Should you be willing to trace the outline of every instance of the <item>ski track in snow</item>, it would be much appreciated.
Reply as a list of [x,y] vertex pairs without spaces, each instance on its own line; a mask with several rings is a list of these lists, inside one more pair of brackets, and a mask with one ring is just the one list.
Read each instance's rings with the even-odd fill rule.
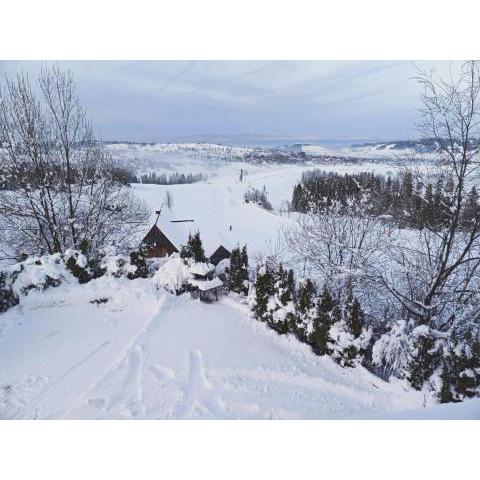
[[[315,356],[308,347],[289,336],[280,336],[249,317],[248,308],[237,300],[227,297],[215,304],[207,305],[183,296],[178,297],[159,291],[157,300],[159,309],[147,318],[136,318],[131,327],[133,336],[127,338],[123,333],[122,321],[135,314],[135,306],[122,313],[118,322],[109,322],[113,337],[98,343],[57,377],[51,376],[38,391],[25,401],[17,400],[20,407],[10,413],[10,418],[133,419],[266,419],[345,418],[421,407],[424,398],[401,384],[388,384],[363,369],[342,369],[328,358]],[[53,341],[44,341],[51,336],[58,338],[61,334],[50,328],[41,335],[40,348],[52,348]],[[92,311],[98,316],[89,326],[101,325],[105,310],[98,308]],[[68,340],[75,347],[75,337]],[[0,397],[0,418],[2,406]]]

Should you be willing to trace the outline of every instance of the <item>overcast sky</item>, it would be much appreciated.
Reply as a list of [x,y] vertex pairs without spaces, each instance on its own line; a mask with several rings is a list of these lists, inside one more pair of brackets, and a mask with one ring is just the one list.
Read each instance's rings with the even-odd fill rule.
[[[412,62],[390,61],[122,61],[77,61],[72,62],[57,62],[73,71],[77,80],[81,99],[93,121],[98,136],[104,140],[160,141],[168,137],[202,134],[269,134],[291,136],[313,136],[328,139],[347,139],[412,138],[416,136],[414,124],[420,88],[411,77],[417,73]],[[34,77],[42,64],[38,62],[0,62],[0,75],[10,75],[23,69]],[[450,62],[418,62],[414,64],[424,68],[434,68],[443,75],[449,74]]]

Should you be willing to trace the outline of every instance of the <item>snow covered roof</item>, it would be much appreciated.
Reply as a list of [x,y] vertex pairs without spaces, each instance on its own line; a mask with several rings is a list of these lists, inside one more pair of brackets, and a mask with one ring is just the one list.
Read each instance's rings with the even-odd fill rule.
[[217,265],[220,261],[224,260],[222,259],[230,258],[231,254],[232,253],[228,250],[222,245],[220,245],[217,249],[210,257],[210,261],[213,265]]
[[219,287],[223,286],[223,282],[217,277],[216,277],[211,280],[189,280],[190,285],[197,288],[202,291],[205,291],[213,289]]
[[214,265],[213,265],[209,263],[193,263],[189,268],[190,273],[203,276],[208,274],[209,273],[214,271],[215,269]]

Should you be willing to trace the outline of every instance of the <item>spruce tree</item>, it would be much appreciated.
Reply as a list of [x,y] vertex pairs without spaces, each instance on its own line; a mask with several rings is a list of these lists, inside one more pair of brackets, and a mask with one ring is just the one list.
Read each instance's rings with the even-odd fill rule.
[[242,280],[241,262],[242,264],[240,248],[238,247],[232,250],[230,258],[229,286],[230,290],[239,293],[241,292],[242,288],[243,278]]
[[189,234],[187,245],[181,246],[180,257],[183,258],[192,258],[195,262],[202,263],[207,261],[200,236],[200,233],[197,231],[193,236]]
[[460,401],[480,395],[480,341],[473,336],[471,332],[467,332],[462,340],[457,340],[453,335],[445,349],[442,361],[441,388],[438,396],[441,403],[445,403],[455,401]]
[[316,290],[315,286],[311,280],[308,278],[300,282],[297,298],[297,306],[296,308],[297,312],[296,335],[302,341],[306,341],[308,337],[313,331],[313,323],[316,311],[315,304],[315,300]]
[[316,316],[313,322],[313,331],[309,338],[309,342],[316,353],[323,355],[330,353],[329,343],[331,342],[330,331],[331,326],[336,322],[340,320],[340,311],[336,302],[332,297],[327,289],[325,287],[317,304]]
[[352,334],[354,338],[358,338],[361,334],[364,327],[364,316],[358,300],[356,297],[353,297],[353,293],[351,289],[349,289],[345,310],[344,318],[348,331]]
[[275,278],[271,267],[267,261],[258,267],[256,279],[254,285],[254,296],[252,308],[255,318],[262,321],[268,321],[268,303],[270,298],[274,292],[274,286]]
[[248,257],[246,247],[245,245],[240,251],[239,247],[233,249],[230,258],[230,265],[229,284],[230,290],[240,293],[245,294],[248,292],[248,281],[249,277],[248,270]]
[[280,263],[274,277],[274,286],[272,295],[267,308],[268,311],[267,322],[271,327],[281,334],[285,334],[294,331],[296,323],[295,310],[292,288],[293,277],[287,272]]
[[249,271],[249,265],[247,249],[246,245],[245,244],[242,248],[241,253],[241,268],[242,288],[242,292],[240,292],[246,294],[248,293]]
[[410,348],[410,357],[407,364],[407,379],[416,390],[421,390],[426,381],[428,381],[438,366],[439,360],[439,356],[434,335],[428,327],[422,326],[416,328],[412,333]]
[[133,272],[129,272],[127,276],[130,279],[143,278],[147,278],[149,274],[149,269],[147,263],[147,257],[145,245],[141,245],[137,250],[130,252],[130,261],[131,265],[135,266],[136,270]]

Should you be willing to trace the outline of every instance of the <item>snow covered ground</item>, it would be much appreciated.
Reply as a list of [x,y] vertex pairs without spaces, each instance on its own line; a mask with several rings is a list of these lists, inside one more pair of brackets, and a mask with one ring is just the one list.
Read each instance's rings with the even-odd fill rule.
[[[278,335],[250,317],[247,307],[233,296],[223,298],[219,303],[207,305],[183,296],[177,297],[155,287],[155,281],[116,279],[106,276],[81,286],[70,282],[43,292],[32,292],[16,307],[0,315],[0,418],[242,418],[246,419],[347,418],[470,418],[478,418],[479,402],[456,406],[423,408],[433,402],[400,381],[385,382],[362,368],[344,370],[328,358],[315,356],[308,347],[289,337]],[[150,205],[152,222],[167,190],[173,194],[172,210],[164,208],[158,224],[177,245],[185,242],[189,231],[200,230],[206,253],[211,254],[221,243],[228,248],[247,243],[250,259],[273,250],[283,227],[293,219],[280,211],[285,200],[290,200],[293,187],[304,171],[315,167],[342,172],[362,171],[391,172],[395,167],[387,163],[301,165],[232,163],[203,158],[199,155],[166,157],[151,147],[151,160],[158,171],[201,172],[208,175],[207,181],[188,185],[134,185],[135,192]],[[261,188],[265,185],[274,208],[272,213],[243,201],[243,195],[250,186]],[[169,220],[194,219],[194,223],[172,224]],[[239,179],[241,168],[246,173],[242,183]]]
[[[345,418],[365,415],[378,416],[392,411],[422,408],[424,397],[401,382],[386,383],[362,368],[344,370],[328,358],[315,356],[308,347],[291,337],[280,336],[249,317],[247,307],[233,297],[225,297],[220,303],[207,305],[185,296],[177,297],[155,288],[151,280],[132,281],[104,277],[84,285],[67,284],[41,293],[31,292],[21,304],[0,316],[0,418],[167,419],[187,418],[200,419],[218,418],[247,419]],[[103,303],[90,303],[102,299],[109,299]]]
[[[373,171],[386,174],[394,172],[395,168],[388,164],[370,163],[350,165],[346,164],[298,165],[272,164],[256,165],[240,162],[216,164],[204,160],[191,164],[199,168],[194,173],[203,173],[208,175],[208,179],[204,182],[182,185],[170,185],[134,184],[133,187],[138,196],[146,201],[151,211],[151,224],[156,220],[155,211],[159,209],[164,201],[166,190],[173,195],[173,209],[163,208],[158,225],[177,247],[187,240],[189,231],[200,231],[206,252],[209,256],[221,243],[227,248],[247,244],[250,254],[269,253],[275,249],[282,231],[293,220],[282,211],[286,202],[291,200],[293,188],[300,180],[302,173],[313,168],[342,173],[349,172]],[[251,186],[260,190],[265,186],[274,211],[269,212],[251,204],[244,204],[244,194]],[[192,224],[171,224],[171,220],[183,219],[195,220]],[[243,181],[239,181],[241,169],[244,173]],[[179,169],[183,172],[191,171]]]

